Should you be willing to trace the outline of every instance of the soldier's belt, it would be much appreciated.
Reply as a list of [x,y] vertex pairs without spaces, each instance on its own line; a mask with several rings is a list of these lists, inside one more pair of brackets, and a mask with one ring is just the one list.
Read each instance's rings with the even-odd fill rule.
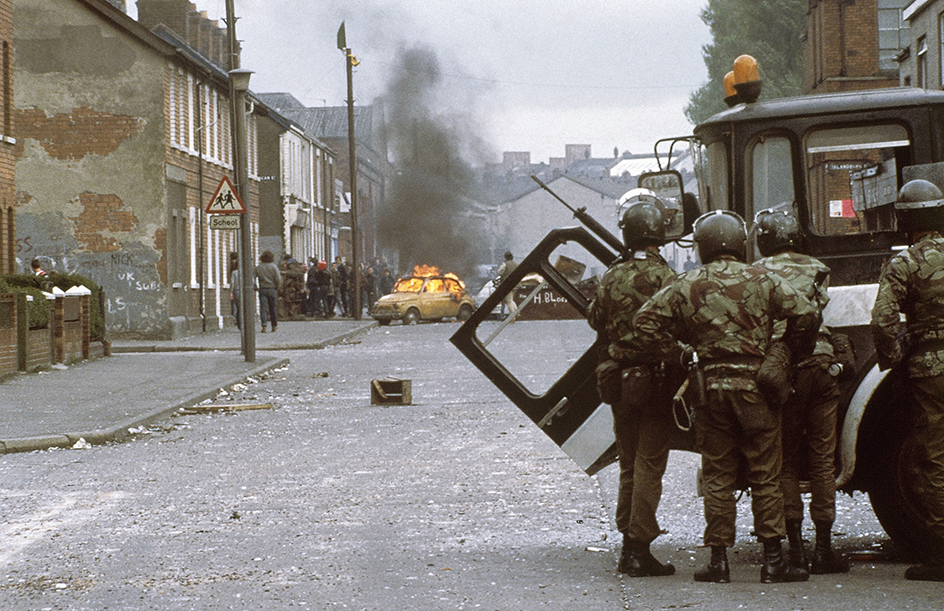
[[753,378],[764,360],[760,357],[748,356],[732,356],[730,357],[711,359],[703,359],[700,363],[706,375],[713,377],[749,377]]

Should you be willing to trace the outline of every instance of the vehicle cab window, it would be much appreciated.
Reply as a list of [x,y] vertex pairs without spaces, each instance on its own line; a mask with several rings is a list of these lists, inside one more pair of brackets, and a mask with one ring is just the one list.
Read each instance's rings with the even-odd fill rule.
[[757,212],[768,208],[783,209],[793,212],[793,204],[795,200],[793,161],[790,141],[787,137],[766,135],[756,139],[750,147],[750,163],[751,189],[746,217],[751,220]]
[[717,141],[703,146],[698,157],[700,161],[700,167],[697,172],[699,179],[699,194],[708,211],[729,209],[729,184],[728,151],[726,143],[722,141]]
[[444,283],[443,279],[437,278],[432,279],[428,280],[424,291],[430,293],[435,292],[444,292],[445,290]]
[[894,203],[898,188],[898,171],[907,164],[910,142],[907,131],[901,124],[890,124],[814,129],[807,133],[804,140],[804,149],[809,208],[809,225],[814,233],[825,236],[832,236],[895,230]]

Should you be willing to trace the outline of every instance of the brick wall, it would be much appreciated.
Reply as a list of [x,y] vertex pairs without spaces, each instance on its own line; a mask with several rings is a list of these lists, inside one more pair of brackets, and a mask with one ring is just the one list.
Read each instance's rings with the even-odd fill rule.
[[68,364],[79,361],[89,356],[88,317],[88,296],[59,296],[54,303],[54,324],[53,331],[55,346],[55,361]]
[[14,132],[13,101],[13,0],[0,0],[0,138],[0,195],[0,273],[12,273],[17,272],[15,255],[16,249],[15,226],[15,163],[16,156]]
[[3,293],[0,297],[0,377],[16,372],[18,367],[17,338],[17,323],[15,301],[15,295]]
[[804,51],[805,62],[804,81],[804,91],[808,93],[824,93],[898,86],[898,75],[884,75],[879,73],[878,54],[878,21],[876,0],[809,0],[807,36]]
[[33,371],[49,368],[52,362],[52,327],[47,325],[46,327],[34,329],[30,329],[27,334],[26,356],[25,371]]

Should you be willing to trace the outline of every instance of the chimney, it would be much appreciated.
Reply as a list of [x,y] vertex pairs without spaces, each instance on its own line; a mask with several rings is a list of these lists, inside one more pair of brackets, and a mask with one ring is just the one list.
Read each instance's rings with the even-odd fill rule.
[[187,0],[137,0],[139,23],[152,30],[161,23],[171,30],[187,43],[187,45],[211,61],[227,70],[229,65],[229,47],[227,31],[219,26],[219,21],[209,19],[206,11],[200,11],[195,4]]
[[138,22],[151,31],[159,24],[163,24],[184,39],[188,39],[187,16],[189,11],[195,8],[188,0],[137,0],[138,14]]

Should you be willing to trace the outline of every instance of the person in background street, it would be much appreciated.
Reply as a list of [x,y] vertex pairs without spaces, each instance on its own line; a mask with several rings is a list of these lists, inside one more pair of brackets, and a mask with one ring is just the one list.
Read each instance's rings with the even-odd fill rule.
[[[849,562],[832,549],[831,532],[835,517],[835,459],[837,411],[840,394],[837,363],[829,331],[823,324],[820,329],[812,356],[796,364],[792,382],[792,391],[782,409],[783,467],[781,477],[786,530],[789,543],[788,560],[792,566],[808,570],[813,574],[843,573],[849,570]],[[755,264],[780,276],[800,293],[811,297],[821,314],[829,299],[827,294],[829,270],[822,262],[801,252],[801,235],[799,223],[791,213],[782,210],[766,209],[756,214],[754,230],[757,249],[764,258]],[[800,475],[804,464],[808,465],[811,498],[809,509],[816,531],[816,539],[810,563],[807,558],[802,539],[803,503],[800,490]],[[776,321],[773,340],[778,342],[785,330],[786,322]]]
[[[497,270],[497,275],[496,286],[500,284],[516,270],[517,265],[511,252],[504,252],[504,261]],[[508,315],[511,316],[515,313],[517,306],[514,300],[514,291],[510,291],[505,297],[503,301],[508,310]]]
[[588,319],[590,326],[608,340],[608,357],[618,368],[611,402],[620,470],[616,515],[617,528],[623,534],[623,548],[617,569],[631,577],[674,575],[675,568],[671,563],[662,564],[650,553],[650,544],[661,532],[656,515],[662,492],[662,480],[667,464],[670,437],[674,426],[670,402],[675,389],[665,375],[665,365],[650,353],[637,351],[633,347],[634,332],[631,320],[642,304],[658,291],[672,282],[676,275],[659,253],[659,248],[665,241],[666,220],[664,204],[651,192],[634,196],[629,202],[620,222],[624,243],[631,255],[621,259],[606,271],[589,308]]
[[33,258],[31,262],[31,267],[32,273],[36,276],[46,276],[47,272],[43,269],[41,261],[37,258]]
[[278,319],[277,310],[278,291],[281,285],[282,279],[278,266],[274,262],[274,256],[271,251],[265,250],[260,257],[260,262],[255,269],[255,276],[258,283],[262,331],[260,332],[265,333],[270,319],[273,333],[277,330]]
[[390,269],[386,268],[382,271],[379,281],[379,295],[387,295],[393,292],[395,282]]
[[327,269],[327,263],[323,260],[317,261],[317,269],[314,275],[315,279],[316,297],[316,311],[318,316],[324,317],[328,317],[328,305],[327,301],[328,293],[330,289],[331,279],[330,273]]
[[376,301],[378,288],[377,279],[374,268],[371,266],[367,266],[363,277],[362,286],[364,299],[364,303],[367,313],[370,313],[373,303]]
[[344,262],[341,256],[337,256],[335,262],[337,266],[338,276],[338,289],[341,308],[342,312],[342,316],[351,316],[353,309],[351,303],[351,277],[350,268]]
[[238,268],[238,260],[231,258],[231,268],[229,280],[230,286],[231,311],[234,318],[237,329],[241,329],[240,310],[241,280]]
[[314,317],[318,309],[319,300],[316,273],[317,271],[317,261],[313,256],[309,261],[306,277],[307,303],[306,304],[306,316],[310,317]]
[[871,317],[872,334],[880,369],[887,370],[904,363],[907,369],[915,411],[915,439],[929,528],[931,535],[928,556],[922,564],[910,567],[905,572],[905,579],[944,582],[944,234],[944,196],[939,188],[929,181],[913,180],[901,187],[895,206],[899,229],[910,234],[912,246],[894,255],[883,268]]
[[328,292],[326,299],[327,311],[327,316],[332,318],[337,314],[336,307],[339,302],[339,275],[337,263],[333,263],[329,266],[328,270],[330,277],[330,282]]
[[767,404],[755,380],[771,341],[774,319],[788,320],[784,341],[801,360],[810,354],[821,322],[815,305],[775,274],[745,263],[746,226],[742,218],[733,212],[718,210],[701,216],[694,224],[694,238],[703,267],[685,273],[640,308],[633,321],[640,347],[667,361],[678,351],[677,341],[694,348],[698,365],[705,378],[705,404],[696,406],[694,420],[704,479],[705,544],[712,549],[709,564],[694,573],[694,581],[724,583],[731,582],[726,549],[734,545],[736,532],[736,508],[735,486],[742,459],[746,464],[747,482],[751,490],[754,531],[763,544],[762,583],[806,581],[810,573],[790,566],[783,557],[781,543],[786,533],[780,479],[782,460],[780,412]]

